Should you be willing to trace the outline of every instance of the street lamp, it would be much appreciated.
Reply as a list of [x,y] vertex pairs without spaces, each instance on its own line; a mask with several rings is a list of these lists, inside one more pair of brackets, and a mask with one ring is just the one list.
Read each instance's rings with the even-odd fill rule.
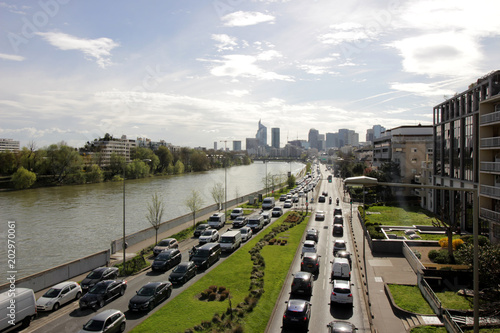
[[[474,328],[474,333],[479,333],[479,265],[478,261],[479,259],[478,248],[479,244],[478,240],[479,218],[479,187],[469,188],[448,187],[432,185],[421,185],[398,183],[389,183],[379,182],[374,178],[363,176],[355,177],[346,178],[344,182],[347,185],[363,185],[363,224],[365,219],[364,200],[364,187],[378,185],[385,186],[411,188],[420,188],[429,189],[448,190],[455,191],[472,192],[474,196],[473,201],[473,245],[474,249],[473,256],[473,288],[474,294],[473,298],[474,308],[473,322]],[[363,243],[363,258],[364,254],[365,241]],[[366,261],[365,264],[364,262],[366,271]]]
[[222,140],[219,142],[224,142],[224,164],[224,172],[225,178],[224,176],[225,192],[224,191],[225,199],[224,208],[225,210],[225,218],[227,218],[227,166],[226,155],[225,155],[227,147],[226,148],[227,140]]

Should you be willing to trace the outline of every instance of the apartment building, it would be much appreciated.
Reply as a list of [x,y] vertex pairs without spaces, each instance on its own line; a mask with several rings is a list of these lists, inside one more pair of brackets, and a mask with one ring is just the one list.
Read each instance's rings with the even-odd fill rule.
[[136,140],[132,140],[128,139],[124,134],[120,139],[110,138],[106,140],[104,139],[96,140],[91,143],[95,151],[93,154],[94,155],[98,154],[98,163],[101,167],[105,167],[110,165],[111,154],[115,153],[125,157],[127,163],[131,161],[130,156],[131,149],[137,147]]
[[[492,242],[500,242],[500,85],[500,71],[494,71],[480,78],[469,86],[467,90],[434,107],[434,183],[444,187],[479,188],[479,202],[480,232],[488,233]],[[446,190],[435,190],[435,210],[438,214],[442,211],[459,224],[463,230],[472,231],[472,210],[474,197],[473,192],[462,192]]]
[[0,138],[0,152],[12,151],[10,152],[19,151],[20,149],[20,142],[15,140],[11,139]]

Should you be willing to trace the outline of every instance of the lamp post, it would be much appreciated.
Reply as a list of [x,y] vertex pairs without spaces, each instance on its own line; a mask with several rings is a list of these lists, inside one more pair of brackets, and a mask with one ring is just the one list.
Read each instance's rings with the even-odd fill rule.
[[[448,187],[431,185],[420,185],[397,183],[390,183],[378,182],[377,179],[364,176],[354,177],[346,178],[344,182],[347,185],[363,185],[363,223],[365,218],[364,205],[364,187],[378,185],[385,186],[411,188],[418,188],[431,189],[446,190],[468,192],[472,192],[474,197],[473,206],[473,245],[474,249],[473,254],[473,290],[474,294],[473,299],[474,306],[473,307],[474,312],[473,317],[474,333],[479,333],[479,265],[478,261],[479,259],[478,248],[479,244],[478,240],[479,218],[479,187],[469,188]],[[363,243],[363,250],[365,245],[365,240]]]
[[[224,195],[225,199],[224,208],[225,214],[225,218],[227,218],[227,166],[226,155],[224,154],[224,177],[225,190]],[[226,153],[226,148],[227,150],[226,143],[227,145],[227,140],[222,140],[219,142],[224,142],[224,153]]]

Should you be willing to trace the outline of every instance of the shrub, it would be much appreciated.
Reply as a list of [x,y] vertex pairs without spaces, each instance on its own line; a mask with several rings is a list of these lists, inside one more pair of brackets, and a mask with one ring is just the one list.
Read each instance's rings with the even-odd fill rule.
[[223,286],[219,286],[219,290],[218,288],[219,293],[221,293],[225,291],[227,289]]
[[436,250],[431,250],[430,252],[429,250],[428,257],[429,259],[434,262],[435,258],[439,255],[439,252]]
[[421,259],[421,253],[419,251],[415,250],[413,252],[418,259]]
[[208,297],[208,300],[211,301],[212,301],[216,299],[217,295],[215,292],[211,292]]
[[450,260],[449,255],[447,250],[441,250],[437,252],[439,253],[438,254],[434,260],[434,262],[438,263],[439,264],[449,264],[450,262]]
[[446,237],[442,238],[438,241],[438,242],[442,249],[443,248],[447,248],[448,246],[448,238]]
[[216,292],[217,291],[217,287],[218,286],[212,285],[207,288],[213,292]]
[[464,243],[462,239],[456,239],[452,241],[453,250],[454,249],[459,249]]

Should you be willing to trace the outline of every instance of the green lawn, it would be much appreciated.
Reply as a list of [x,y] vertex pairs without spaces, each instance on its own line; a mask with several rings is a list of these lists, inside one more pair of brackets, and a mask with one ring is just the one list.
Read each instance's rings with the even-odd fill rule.
[[405,226],[422,225],[432,225],[432,221],[436,219],[425,210],[417,209],[410,211],[400,207],[378,206],[370,206],[366,212],[366,218],[367,222],[378,223],[385,225]]
[[404,285],[388,284],[389,288],[393,298],[396,305],[403,309],[414,313],[426,315],[433,315],[434,313],[432,309],[421,293],[417,286],[410,286]]
[[435,292],[435,293],[441,302],[444,308],[448,309],[461,310],[473,310],[473,304],[471,303],[472,299],[459,295],[455,292],[451,291],[445,291],[443,292]]
[[[221,314],[225,312],[229,306],[228,300],[207,302],[198,300],[197,295],[212,285],[223,286],[230,290],[233,308],[247,296],[249,291],[251,270],[253,264],[248,251],[268,232],[266,230],[246,243],[242,248],[224,261],[215,269],[206,274],[198,281],[156,312],[149,318],[135,328],[132,332],[182,332],[199,324],[204,321],[210,321],[216,313]],[[244,319],[245,332],[263,332],[273,309],[276,298],[279,293],[303,233],[307,225],[307,220],[279,235],[288,239],[287,245],[267,245],[261,251],[266,263],[265,273],[264,292],[253,312]],[[273,223],[274,227],[284,220],[287,214],[279,220]]]

